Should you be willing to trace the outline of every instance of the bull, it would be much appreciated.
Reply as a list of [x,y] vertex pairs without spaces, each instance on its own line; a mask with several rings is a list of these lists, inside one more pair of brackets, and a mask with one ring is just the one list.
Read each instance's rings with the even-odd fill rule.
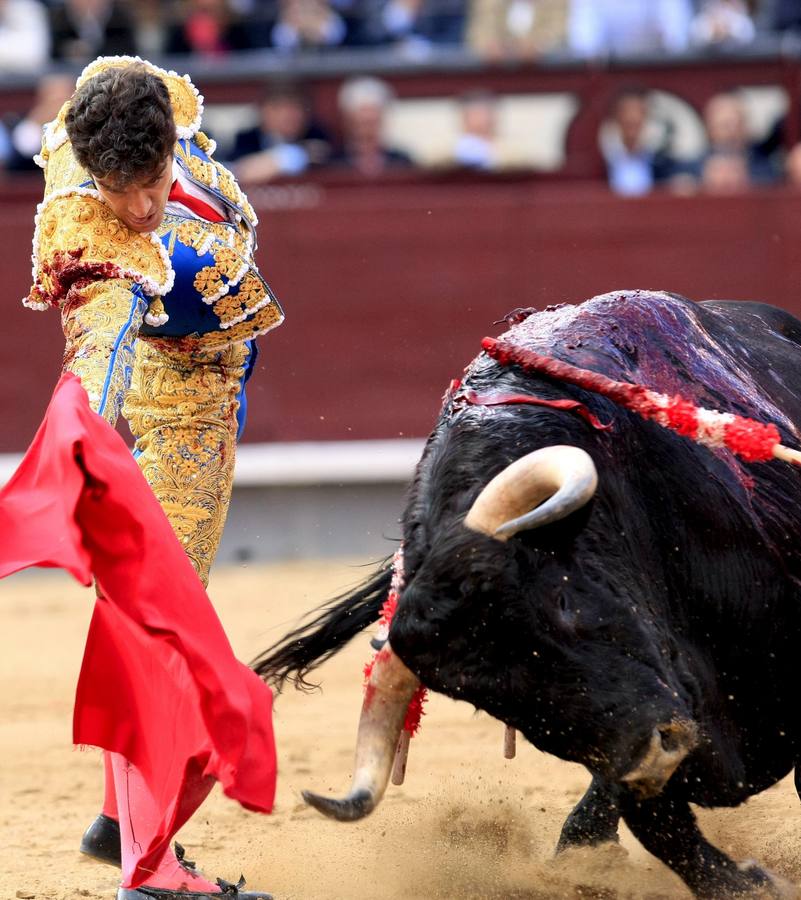
[[[498,362],[482,352],[469,366],[460,387],[449,396],[417,466],[402,519],[406,582],[362,710],[352,790],[343,800],[305,794],[311,804],[336,819],[358,819],[373,808],[384,794],[407,703],[419,684],[485,711],[515,729],[541,750],[584,765],[593,776],[589,789],[563,826],[558,848],[615,840],[621,816],[643,846],[675,871],[697,897],[796,896],[788,884],[755,863],[738,864],[703,838],[690,807],[736,806],[795,770],[796,786],[801,791],[801,712],[796,695],[801,641],[801,470],[780,461],[747,464],[724,449],[711,449],[639,416],[596,393]],[[801,322],[782,311],[759,303],[691,302],[673,294],[637,291],[606,294],[582,303],[519,316],[503,340],[615,379],[681,395],[697,405],[776,424],[784,442],[799,444],[801,418]],[[263,654],[253,665],[261,675],[280,684],[289,677],[303,686],[309,672],[377,618],[392,575],[387,563],[359,589],[333,601]],[[537,402],[495,402],[490,398],[510,395]],[[581,416],[551,401],[573,401]]]

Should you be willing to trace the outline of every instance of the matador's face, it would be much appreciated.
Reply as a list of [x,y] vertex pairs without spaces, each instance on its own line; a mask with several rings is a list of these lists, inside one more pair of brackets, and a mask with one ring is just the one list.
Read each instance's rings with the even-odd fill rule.
[[95,182],[102,199],[128,228],[137,232],[149,232],[157,228],[161,223],[173,179],[171,155],[155,172],[137,181],[124,185],[115,182],[112,174],[102,179],[95,178]]

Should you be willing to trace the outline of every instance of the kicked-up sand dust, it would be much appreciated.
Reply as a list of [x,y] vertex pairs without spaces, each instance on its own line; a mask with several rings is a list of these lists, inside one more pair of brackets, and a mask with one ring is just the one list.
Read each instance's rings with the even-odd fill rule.
[[[307,696],[289,688],[277,701],[275,719],[280,771],[276,810],[270,817],[247,813],[216,790],[178,837],[205,873],[235,881],[243,870],[251,888],[273,891],[277,900],[660,900],[691,896],[676,876],[639,846],[623,827],[621,848],[573,851],[553,860],[553,851],[563,820],[590,781],[584,769],[542,754],[519,739],[517,759],[503,760],[503,726],[466,705],[435,696],[428,703],[421,733],[412,741],[406,785],[390,788],[378,811],[360,824],[328,822],[302,803],[300,790],[345,793],[349,784],[361,695],[362,666],[372,655],[365,635],[317,671],[324,690]],[[0,900],[112,900],[118,882],[116,870],[82,858],[77,851],[80,835],[99,810],[102,796],[101,752],[71,746],[72,699],[94,595],[58,573],[17,575],[0,586]],[[219,569],[209,590],[239,657],[247,661],[283,634],[302,613],[361,579],[366,570],[340,561]],[[790,778],[737,809],[699,812],[702,829],[718,846],[738,859],[754,859],[801,885],[801,809]]]

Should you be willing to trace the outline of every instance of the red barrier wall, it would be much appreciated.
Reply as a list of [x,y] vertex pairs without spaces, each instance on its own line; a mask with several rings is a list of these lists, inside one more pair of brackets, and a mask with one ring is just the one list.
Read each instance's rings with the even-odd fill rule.
[[[653,196],[632,201],[613,197],[601,184],[544,182],[534,179],[498,181],[432,181],[411,177],[390,183],[368,184],[333,178],[311,185],[284,185],[253,193],[261,219],[259,263],[288,313],[285,325],[261,340],[262,355],[251,385],[247,441],[417,437],[430,431],[444,389],[478,350],[481,336],[501,330],[492,323],[513,307],[577,301],[616,288],[662,288],[694,298],[763,299],[801,315],[801,195],[778,189],[729,198]],[[59,370],[61,347],[58,314],[27,311],[18,303],[30,280],[30,243],[38,183],[8,186],[0,210],[0,244],[3,261],[4,328],[0,334],[0,423],[0,452],[22,450],[33,434]]]

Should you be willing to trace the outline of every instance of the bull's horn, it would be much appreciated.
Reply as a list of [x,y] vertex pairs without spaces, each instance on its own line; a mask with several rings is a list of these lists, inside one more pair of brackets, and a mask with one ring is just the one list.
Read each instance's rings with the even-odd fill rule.
[[597,472],[591,457],[582,449],[568,445],[554,445],[532,452],[510,464],[487,484],[474,502],[465,519],[466,527],[504,541],[520,531],[535,528],[561,519],[585,505],[592,497],[597,487]]
[[388,782],[399,738],[409,703],[420,682],[394,653],[388,644],[378,654],[366,689],[358,731],[355,765],[350,793],[343,799],[323,797],[308,791],[303,792],[304,800],[325,815],[341,821],[356,821],[369,814],[382,798]]

